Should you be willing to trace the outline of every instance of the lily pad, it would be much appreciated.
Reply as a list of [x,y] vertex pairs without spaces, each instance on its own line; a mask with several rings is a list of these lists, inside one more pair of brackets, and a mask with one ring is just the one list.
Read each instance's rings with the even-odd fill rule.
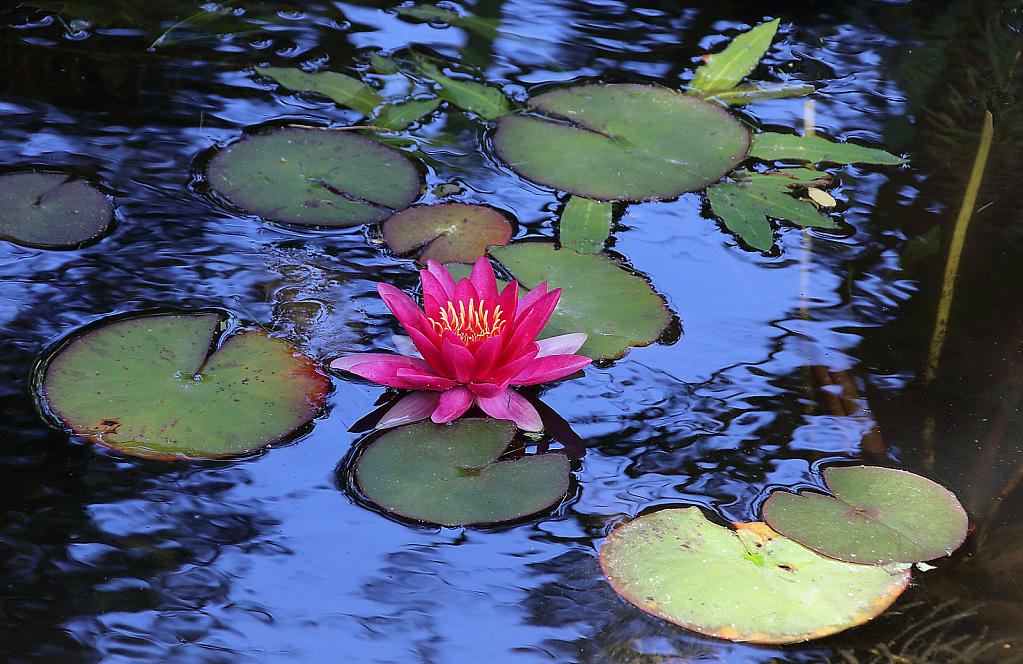
[[926,561],[949,555],[964,542],[968,528],[968,517],[955,496],[946,488],[926,478],[902,470],[868,466],[828,467],[824,472],[825,484],[835,497],[813,492],[802,492],[798,495],[782,491],[775,491],[762,506],[763,518],[776,530],[823,554],[840,560],[877,565]]
[[45,248],[65,248],[77,246],[101,235],[112,219],[112,208],[106,197],[83,180],[68,181],[68,175],[51,173],[17,173],[0,176],[0,237],[24,245]]
[[763,523],[734,524],[736,531],[709,522],[698,507],[662,510],[636,519],[612,531],[600,549],[599,559],[604,575],[621,596],[644,611],[694,631],[729,640],[769,644],[785,644],[823,637],[866,622],[886,609],[909,584],[910,571],[848,563],[828,558],[776,533]]
[[221,317],[214,313],[145,316],[119,321],[94,329],[63,344],[46,365],[39,390],[44,408],[78,435],[96,443],[136,456],[162,460],[211,458],[248,453],[277,441],[311,420],[324,401],[329,382],[317,363],[259,329],[247,329],[226,338],[217,348],[211,347],[221,327]]
[[370,138],[346,131],[289,128],[252,136],[224,148],[209,163],[208,178],[215,191],[232,203],[266,219],[280,222],[335,227],[346,227],[381,221],[409,205],[419,196],[420,180],[415,166],[398,151]]
[[562,288],[562,294],[554,313],[539,336],[544,337],[584,331],[589,337],[578,353],[596,359],[613,359],[623,356],[629,347],[648,345],[658,338],[670,322],[671,314],[662,298],[656,294],[644,279],[628,272],[611,259],[599,254],[581,254],[567,248],[557,249],[552,244],[531,242],[490,249],[490,254],[514,275],[519,282],[530,289],[547,280],[550,288]]
[[450,526],[497,522],[517,519],[550,507],[562,498],[568,490],[570,467],[567,455],[551,453],[500,462],[496,461],[512,440],[515,430],[514,422],[493,419],[463,419],[449,424],[419,423],[396,429],[370,444],[356,461],[356,480],[365,497],[387,510],[407,518]]
[[501,115],[493,143],[500,158],[526,179],[584,197],[602,200],[653,200],[671,198],[707,186],[735,167],[747,154],[750,139],[748,131],[721,106],[664,88],[629,84],[580,86],[548,92],[528,100],[533,108],[554,118],[524,115]]
[[404,254],[424,245],[428,245],[421,253],[420,262],[430,259],[440,262],[472,263],[486,252],[488,245],[506,245],[512,236],[512,227],[501,213],[489,207],[459,203],[445,203],[409,208],[390,217],[383,225],[383,236],[391,250],[399,254]]

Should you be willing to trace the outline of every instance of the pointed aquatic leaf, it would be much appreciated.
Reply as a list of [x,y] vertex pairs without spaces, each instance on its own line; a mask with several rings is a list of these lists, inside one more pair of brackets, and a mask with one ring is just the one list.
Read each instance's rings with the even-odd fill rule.
[[391,250],[399,254],[404,254],[424,245],[428,245],[422,252],[419,259],[424,265],[428,258],[443,263],[472,263],[486,252],[488,245],[506,245],[512,236],[512,227],[501,213],[489,207],[459,203],[445,203],[413,207],[400,212],[389,218],[383,225],[383,236]]
[[557,452],[504,461],[496,461],[509,445],[515,433],[514,422],[493,419],[464,419],[448,424],[420,423],[402,427],[384,435],[367,446],[356,462],[356,480],[361,491],[369,500],[391,512],[415,520],[451,526],[514,520],[548,508],[560,500],[568,490],[570,467],[568,457]]
[[317,363],[258,328],[241,331],[212,347],[222,324],[218,313],[143,316],[99,326],[61,345],[48,362],[39,388],[44,408],[74,432],[90,441],[136,456],[162,460],[208,458],[245,454],[272,444],[310,421],[323,403],[330,382]]
[[0,176],[0,237],[19,244],[43,248],[67,248],[74,247],[97,237],[105,231],[112,219],[112,208],[106,197],[82,180],[68,181],[68,175],[51,173],[16,173]]
[[774,244],[773,230],[769,221],[762,202],[753,198],[736,183],[728,183],[707,188],[707,196],[714,214],[720,218],[728,230],[736,234],[744,243],[757,250],[764,251],[770,250]]
[[419,172],[400,152],[372,139],[351,132],[292,128],[251,136],[220,150],[209,163],[208,178],[215,191],[232,203],[266,219],[280,222],[337,227],[345,227],[381,221],[400,209],[407,207],[419,196]]
[[849,143],[835,143],[819,136],[801,136],[767,132],[756,135],[749,156],[769,161],[806,161],[812,163],[825,163],[847,164],[864,163],[884,165],[899,165],[907,163],[907,160],[879,149],[869,148]]
[[834,497],[812,492],[802,492],[798,495],[777,490],[765,502],[762,509],[764,518],[773,528],[823,554],[841,560],[876,565],[925,561],[949,555],[963,543],[968,529],[968,517],[955,496],[946,488],[926,478],[901,470],[880,467],[852,466],[825,468],[824,481]]
[[776,533],[762,523],[735,524],[736,531],[709,522],[698,507],[663,510],[637,518],[611,532],[600,549],[599,560],[605,577],[622,597],[644,611],[694,631],[729,640],[768,644],[785,644],[820,638],[866,622],[885,610],[909,584],[910,572],[848,563],[828,558]]
[[733,106],[740,106],[758,101],[806,96],[816,91],[815,86],[808,84],[774,83],[754,83],[734,87],[727,90],[720,90],[703,93],[692,91],[701,98],[718,101]]
[[612,218],[612,207],[610,203],[571,195],[562,213],[559,224],[559,237],[561,245],[581,253],[598,253],[602,251],[610,233]]
[[383,75],[392,75],[399,72],[399,66],[397,60],[379,53],[375,52],[370,54],[370,65],[375,73]]
[[368,116],[383,102],[374,89],[355,78],[336,72],[325,71],[312,73],[293,68],[267,67],[256,66],[255,70],[261,75],[272,78],[285,88],[297,91],[313,92],[325,95],[341,105],[350,108]]
[[569,249],[557,249],[551,244],[529,242],[491,249],[490,254],[506,268],[527,289],[547,280],[549,289],[561,288],[562,292],[557,307],[540,336],[544,338],[568,333],[585,332],[589,337],[578,353],[596,359],[612,359],[622,357],[629,347],[648,345],[657,339],[671,321],[671,314],[662,298],[654,292],[644,279],[628,272],[611,259],[599,254],[581,254]]
[[722,52],[706,56],[706,63],[697,69],[691,86],[700,91],[726,90],[735,86],[753,70],[767,51],[776,33],[780,20],[776,19],[736,36]]
[[425,99],[414,99],[402,102],[385,104],[377,109],[377,114],[372,118],[371,125],[397,131],[404,130],[410,125],[431,113],[440,105],[441,99],[436,97]]
[[439,87],[437,94],[445,100],[454,105],[474,113],[485,120],[492,120],[503,114],[507,113],[509,109],[508,99],[497,89],[471,81],[464,81],[453,79],[443,74],[433,65],[422,61],[419,65],[420,72],[425,76],[435,81]]
[[749,132],[721,106],[667,89],[650,86],[625,84],[621,85],[589,85],[551,91],[530,99],[531,107],[556,119],[530,115],[503,115],[492,141],[499,157],[526,179],[580,196],[601,200],[650,200],[670,198],[705,187],[735,167],[747,155]]

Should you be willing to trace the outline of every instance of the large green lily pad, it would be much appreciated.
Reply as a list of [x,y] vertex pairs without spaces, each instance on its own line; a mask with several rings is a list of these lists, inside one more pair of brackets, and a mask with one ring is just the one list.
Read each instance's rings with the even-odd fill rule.
[[82,180],[68,181],[67,174],[43,173],[16,173],[0,176],[0,237],[24,245],[45,248],[65,248],[77,246],[99,236],[108,226],[112,218],[112,208],[106,197]]
[[214,313],[147,316],[118,321],[92,330],[61,346],[48,362],[39,389],[44,408],[78,435],[94,442],[132,455],[163,460],[223,457],[251,452],[277,441],[311,420],[323,403],[329,382],[317,363],[259,329],[248,329],[230,336],[211,353],[211,346],[221,327],[221,317]]
[[545,337],[577,332],[588,333],[587,340],[578,353],[595,359],[613,359],[623,356],[629,347],[647,345],[658,338],[670,322],[671,314],[663,300],[644,279],[626,271],[614,261],[600,254],[581,254],[567,248],[555,249],[554,245],[545,243],[517,243],[502,247],[491,248],[490,254],[514,275],[519,282],[529,289],[547,280],[550,288],[562,288],[558,305],[540,336]]
[[884,611],[908,585],[910,574],[906,569],[892,570],[876,566],[852,564],[828,558],[774,532],[763,523],[735,524],[736,531],[709,522],[698,507],[662,510],[633,520],[612,532],[600,548],[599,559],[604,575],[621,596],[644,611],[694,631],[729,640],[770,644],[785,644],[823,637],[865,622]]
[[580,86],[548,92],[528,100],[532,108],[553,118],[524,115],[502,115],[493,142],[499,156],[524,178],[577,195],[600,200],[650,200],[671,198],[707,186],[735,167],[747,155],[750,139],[748,131],[721,106],[664,88],[629,84]]
[[762,506],[763,517],[775,530],[825,555],[845,561],[882,565],[894,562],[910,563],[930,560],[950,554],[962,544],[968,531],[968,517],[955,496],[946,488],[926,478],[902,470],[868,466],[828,467],[824,472],[825,484],[835,497],[813,492],[802,492],[798,495],[782,491],[775,491]]
[[381,221],[409,205],[419,196],[420,180],[415,166],[398,151],[370,138],[347,131],[290,128],[252,136],[228,146],[215,155],[209,164],[208,178],[215,191],[232,203],[266,219],[281,222],[332,227],[346,227]]
[[515,432],[514,422],[493,419],[463,419],[449,424],[419,423],[396,429],[370,444],[356,461],[356,480],[365,497],[387,510],[407,518],[450,526],[498,522],[516,519],[548,508],[564,496],[569,486],[570,463],[567,457],[557,452],[499,462],[495,462],[510,443]]
[[422,263],[429,259],[444,263],[472,263],[486,252],[488,245],[506,245],[512,236],[512,229],[505,216],[493,208],[462,203],[442,203],[442,204],[418,206],[401,211],[389,218],[383,225],[383,236],[391,250],[399,254],[404,254],[424,245],[428,245],[421,253],[419,258]]

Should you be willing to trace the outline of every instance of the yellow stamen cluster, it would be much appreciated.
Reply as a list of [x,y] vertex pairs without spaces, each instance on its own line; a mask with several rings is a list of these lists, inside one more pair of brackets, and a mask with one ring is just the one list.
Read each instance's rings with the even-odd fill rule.
[[458,303],[457,311],[454,302],[449,301],[446,308],[441,308],[439,312],[439,320],[432,318],[426,319],[437,333],[441,336],[446,329],[455,333],[466,344],[474,341],[488,339],[501,333],[507,322],[503,319],[500,305],[495,306],[492,312],[486,309],[483,300],[476,304],[474,298],[470,298],[467,307],[464,301]]

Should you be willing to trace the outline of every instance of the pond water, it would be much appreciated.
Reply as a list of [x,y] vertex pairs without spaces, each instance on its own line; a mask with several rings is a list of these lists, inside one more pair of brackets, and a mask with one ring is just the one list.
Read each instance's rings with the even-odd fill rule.
[[[795,3],[486,0],[449,7],[497,22],[495,34],[400,18],[383,3],[196,2],[98,0],[68,3],[24,2],[0,13],[0,152],[3,171],[63,170],[84,176],[112,198],[117,225],[88,246],[59,251],[0,244],[0,561],[0,658],[5,662],[647,662],[888,661],[886,651],[917,661],[1011,661],[1022,648],[1023,618],[1023,495],[1014,488],[1023,454],[1023,421],[1015,417],[1021,394],[1023,221],[1016,193],[1023,151],[1019,1]],[[210,306],[274,329],[318,360],[391,346],[397,325],[374,290],[378,280],[415,290],[415,262],[389,253],[374,227],[322,230],[270,224],[215,200],[202,174],[211,152],[260,126],[294,123],[343,126],[362,117],[319,96],[291,93],[252,73],[253,65],[320,67],[355,74],[371,52],[413,49],[465,63],[520,102],[539,86],[581,81],[685,84],[702,55],[749,26],[778,16],[781,35],[755,75],[764,80],[813,83],[817,132],[910,156],[907,168],[834,167],[842,228],[838,233],[781,228],[774,253],[751,252],[719,227],[700,192],[666,202],[618,205],[610,252],[650,281],[677,318],[658,342],[546,389],[543,397],[587,442],[567,500],[552,511],[514,524],[482,528],[435,528],[400,523],[366,507],[345,488],[345,459],[362,434],[348,432],[386,389],[337,375],[323,413],[288,443],[247,458],[189,463],[144,461],[98,448],[48,425],[36,412],[29,382],[37,360],[63,336],[112,314]],[[962,499],[977,529],[962,551],[923,574],[889,612],[869,625],[818,641],[787,647],[750,646],[707,638],[652,618],[620,599],[602,578],[595,553],[612,526],[653,509],[696,504],[728,520],[754,520],[770,489],[820,487],[820,466],[848,459],[909,469],[947,485]],[[452,200],[492,205],[517,220],[515,239],[553,237],[561,193],[522,180],[493,157],[480,123],[452,107],[409,133],[427,185],[420,202],[439,201],[438,184],[457,185]],[[923,375],[949,242],[987,107],[995,116],[995,142],[972,220],[938,378],[924,386]],[[830,412],[809,368],[852,382],[870,407],[881,443],[867,421]],[[735,112],[754,127],[802,131],[808,106],[792,99],[758,102]]]

